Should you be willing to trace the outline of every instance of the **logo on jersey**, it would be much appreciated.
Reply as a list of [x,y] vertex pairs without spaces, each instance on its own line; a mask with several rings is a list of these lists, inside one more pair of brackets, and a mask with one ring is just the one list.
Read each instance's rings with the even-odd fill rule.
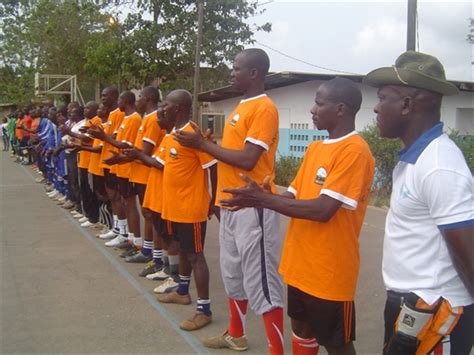
[[317,170],[316,175],[316,177],[314,181],[315,183],[320,185],[324,184],[325,181],[327,177],[327,172],[325,168],[321,167]]
[[239,119],[240,119],[240,115],[239,114],[235,114],[231,120],[230,123],[233,126],[235,126]]
[[178,156],[177,150],[174,147],[170,149],[170,153],[169,154],[172,159],[176,159]]

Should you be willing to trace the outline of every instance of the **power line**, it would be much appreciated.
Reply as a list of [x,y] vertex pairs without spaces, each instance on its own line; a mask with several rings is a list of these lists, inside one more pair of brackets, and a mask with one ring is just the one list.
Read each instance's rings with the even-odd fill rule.
[[321,66],[314,64],[308,62],[292,56],[281,51],[271,47],[258,41],[254,41],[258,44],[275,52],[288,58],[299,62],[316,68],[321,69],[328,71],[330,71],[347,74],[357,75],[361,75],[362,74],[352,72],[333,69]]

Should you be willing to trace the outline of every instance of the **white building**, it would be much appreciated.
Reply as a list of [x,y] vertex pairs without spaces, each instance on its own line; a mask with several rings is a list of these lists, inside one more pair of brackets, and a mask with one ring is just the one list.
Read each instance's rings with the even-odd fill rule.
[[[313,126],[310,110],[314,103],[315,94],[319,85],[325,81],[335,78],[335,74],[317,74],[290,72],[282,72],[268,75],[265,82],[267,95],[275,102],[279,112],[280,122],[280,133],[279,154],[300,157],[304,154],[305,149],[309,142],[323,138],[328,134],[324,131],[317,131]],[[455,129],[465,135],[474,135],[474,83],[452,81],[460,90],[460,95],[444,97],[442,107],[442,119],[446,130]],[[217,137],[221,136],[225,118],[229,115],[240,100],[241,95],[230,86],[224,87],[201,93],[198,100],[202,102],[201,119],[200,125],[204,129],[211,127]],[[368,125],[374,122],[375,116],[373,109],[378,101],[376,94],[376,89],[365,85],[361,83],[363,76],[347,75],[336,75],[351,79],[359,83],[363,98],[362,106],[356,118],[356,129],[361,130]]]

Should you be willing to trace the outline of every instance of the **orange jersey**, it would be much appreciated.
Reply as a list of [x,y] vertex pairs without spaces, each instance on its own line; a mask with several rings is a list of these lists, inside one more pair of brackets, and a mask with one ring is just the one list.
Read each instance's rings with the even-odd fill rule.
[[[169,135],[163,140],[165,157],[160,162],[164,165],[163,180],[163,199],[162,218],[172,222],[187,223],[196,223],[206,221],[207,219],[210,201],[208,182],[208,175],[206,169],[217,163],[215,159],[206,153],[190,148],[182,146]],[[179,130],[191,132],[195,132],[189,122]]]
[[[26,115],[22,120],[22,125],[24,128],[31,129],[32,124],[33,120],[30,115]],[[26,137],[30,137],[30,132],[29,132],[25,130],[23,132],[23,136]]]
[[[90,162],[90,160],[92,153],[87,151],[81,151],[80,150],[79,155],[78,167],[84,169],[88,169]],[[88,128],[89,127],[99,125],[101,124],[101,119],[97,116],[95,116],[95,117],[91,119],[86,121],[83,126]],[[81,140],[81,145],[92,147],[92,143],[86,143],[82,141]]]
[[[124,113],[117,108],[113,111],[109,113],[107,122],[103,125],[105,133],[108,135],[112,135],[117,133],[120,126],[122,122],[124,117]],[[112,156],[111,151],[117,151],[116,148],[105,142],[101,142],[103,147],[101,153],[100,159],[100,163],[102,168],[111,169],[111,166],[103,163],[102,161]]]
[[[135,112],[130,115],[125,117],[121,124],[117,133],[116,140],[122,143],[126,143],[132,147],[134,143],[139,129],[141,125],[142,121],[140,114]],[[129,163],[117,164],[116,167],[116,173],[118,177],[129,179],[130,176],[132,163],[128,162]]]
[[[97,153],[90,153],[90,157],[88,169],[88,172],[94,175],[100,176],[104,176],[104,172],[102,167],[101,166],[101,152]],[[94,139],[92,145],[93,148],[97,147],[102,146],[102,141],[98,139]],[[96,125],[99,126],[103,126],[102,122],[101,122]]]
[[341,138],[315,142],[309,146],[297,175],[288,190],[294,194],[296,199],[313,199],[324,194],[344,203],[328,222],[317,222],[304,219],[291,218],[283,247],[279,271],[283,276],[284,282],[318,298],[337,301],[353,301],[355,293],[359,267],[359,246],[358,239],[365,214],[374,172],[374,159],[367,144],[356,132]]
[[[147,208],[154,212],[162,214],[163,184],[163,170],[155,168],[150,168],[143,202],[143,207]],[[165,152],[164,144],[166,144],[167,137],[173,138],[168,134],[166,134],[161,143],[153,152],[152,158],[156,159],[159,161],[164,161],[165,157],[164,150]]]
[[41,120],[42,119],[38,117],[33,119],[31,125],[31,129],[36,131],[35,133],[31,133],[31,138],[36,138],[38,134],[37,130]]
[[[167,131],[161,129],[157,121],[158,118],[156,110],[154,112],[147,114],[143,119],[134,143],[135,147],[141,150],[143,149],[144,142],[152,144],[155,148],[159,146]],[[142,184],[147,184],[150,168],[139,161],[133,161],[129,181]]]
[[23,119],[17,119],[15,125],[15,135],[18,140],[22,140],[24,135],[24,131],[19,127],[22,127],[22,123]]
[[234,150],[243,150],[246,142],[258,145],[265,150],[261,155],[252,171],[247,171],[227,164],[222,162],[218,163],[218,182],[216,202],[231,196],[221,191],[225,188],[236,188],[245,185],[239,174],[242,173],[248,176],[260,184],[264,181],[265,177],[269,175],[272,188],[274,190],[274,182],[275,173],[274,169],[276,152],[278,144],[278,132],[279,126],[277,109],[273,102],[264,94],[251,98],[242,100],[230,115],[225,125],[221,147]]

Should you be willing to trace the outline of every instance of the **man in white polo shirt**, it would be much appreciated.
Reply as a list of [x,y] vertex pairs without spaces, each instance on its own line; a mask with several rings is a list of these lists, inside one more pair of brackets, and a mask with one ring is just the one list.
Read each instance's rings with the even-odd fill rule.
[[473,179],[462,153],[443,131],[443,125],[440,121],[440,110],[443,95],[453,95],[458,93],[457,87],[446,80],[442,64],[434,57],[418,52],[408,51],[399,57],[393,67],[375,69],[365,77],[364,83],[378,88],[379,101],[374,110],[377,115],[377,123],[382,137],[401,139],[405,147],[399,154],[399,161],[393,172],[393,189],[386,223],[383,256],[383,276],[387,292],[387,298],[384,315],[385,319],[384,354],[426,354],[433,351],[437,354],[469,354],[473,344],[474,304],[474,236]]

